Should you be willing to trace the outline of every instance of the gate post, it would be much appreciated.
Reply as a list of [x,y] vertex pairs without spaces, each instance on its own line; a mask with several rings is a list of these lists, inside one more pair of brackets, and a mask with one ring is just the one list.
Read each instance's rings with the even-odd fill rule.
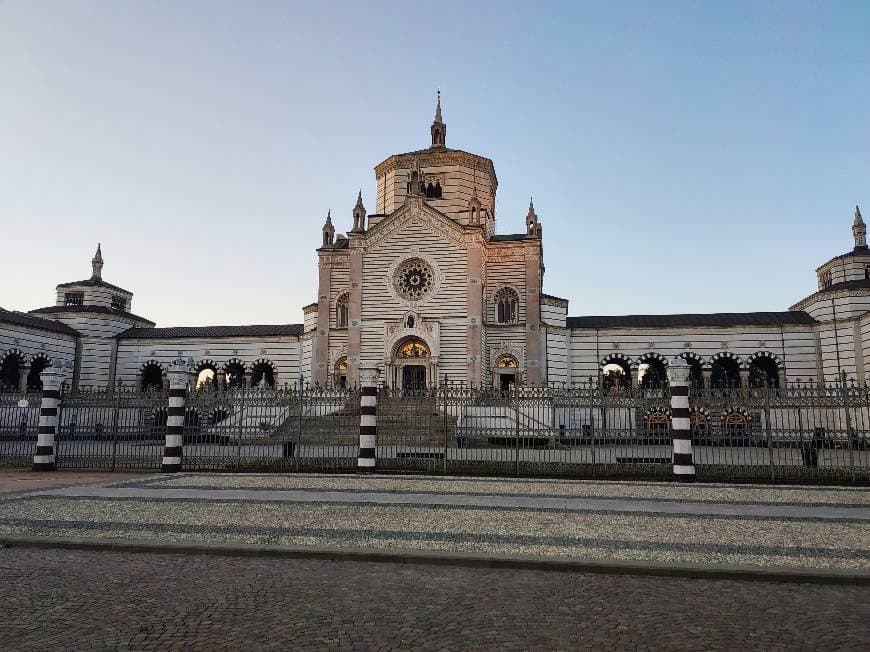
[[695,478],[695,468],[693,458],[692,439],[689,409],[689,386],[690,368],[686,360],[681,357],[674,357],[667,368],[671,395],[672,464],[675,479],[684,482],[693,482]]
[[358,469],[373,469],[376,465],[377,425],[377,383],[378,373],[376,364],[372,362],[362,361],[359,364],[360,394],[360,431],[359,438]]
[[37,445],[32,467],[33,471],[56,471],[55,438],[58,422],[58,407],[60,400],[60,389],[63,381],[64,373],[61,367],[48,367],[40,375],[43,387],[37,437]]
[[188,379],[188,366],[175,361],[167,373],[169,381],[169,390],[167,414],[167,424],[164,454],[161,467],[161,472],[176,472],[181,471],[183,450],[183,435]]

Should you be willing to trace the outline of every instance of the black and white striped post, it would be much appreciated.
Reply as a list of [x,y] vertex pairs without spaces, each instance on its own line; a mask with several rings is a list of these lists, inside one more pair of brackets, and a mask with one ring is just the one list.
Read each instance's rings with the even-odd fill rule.
[[671,428],[673,452],[672,459],[674,478],[682,482],[693,482],[695,478],[695,468],[693,458],[692,440],[689,407],[689,388],[690,368],[686,360],[681,357],[675,357],[668,366],[668,377],[671,395]]
[[183,444],[183,433],[188,382],[188,373],[189,365],[180,359],[174,362],[167,373],[169,384],[169,392],[167,414],[167,424],[164,454],[161,467],[161,472],[177,472],[182,470]]
[[375,363],[361,361],[359,365],[360,395],[360,426],[358,464],[358,469],[374,469],[376,465],[377,423],[377,387],[378,371]]
[[56,436],[59,417],[60,392],[64,377],[64,370],[59,365],[47,368],[39,375],[42,383],[42,395],[37,437],[37,445],[32,467],[33,471],[54,471],[56,467],[55,436]]

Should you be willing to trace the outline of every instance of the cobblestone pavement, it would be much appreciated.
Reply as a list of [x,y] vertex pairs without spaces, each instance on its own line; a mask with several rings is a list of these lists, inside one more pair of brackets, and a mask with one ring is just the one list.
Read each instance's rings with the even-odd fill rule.
[[406,649],[429,650],[483,649],[631,649],[760,650],[813,649],[866,650],[870,646],[869,587],[702,580],[328,561],[23,549],[0,549],[0,648],[12,650],[115,649],[147,650],[196,649]]
[[870,491],[864,488],[789,487],[686,485],[663,483],[368,476],[215,474],[187,473],[175,475],[152,475],[99,484],[36,490],[0,496],[0,534],[137,540],[232,543],[379,549],[405,549],[675,563],[727,564],[870,571]]

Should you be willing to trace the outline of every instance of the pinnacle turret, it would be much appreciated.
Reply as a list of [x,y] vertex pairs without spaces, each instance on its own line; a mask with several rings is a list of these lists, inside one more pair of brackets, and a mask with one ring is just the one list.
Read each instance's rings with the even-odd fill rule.
[[852,230],[855,244],[855,248],[867,248],[866,235],[866,226],[861,215],[860,208],[856,205],[853,225]]
[[437,94],[435,117],[435,119],[430,128],[432,140],[431,141],[431,147],[444,147],[446,142],[446,124],[443,122],[440,99],[440,89]]
[[362,201],[361,191],[360,189],[355,206],[352,212],[353,216],[353,225],[352,232],[363,232],[365,228],[366,210]]
[[101,274],[104,263],[102,256],[101,249],[101,244],[99,243],[95,254],[92,260],[92,275],[91,280],[99,281],[103,279],[101,279]]
[[329,210],[323,228],[322,226],[323,242],[322,246],[333,246],[334,240],[335,230],[331,220],[331,210]]

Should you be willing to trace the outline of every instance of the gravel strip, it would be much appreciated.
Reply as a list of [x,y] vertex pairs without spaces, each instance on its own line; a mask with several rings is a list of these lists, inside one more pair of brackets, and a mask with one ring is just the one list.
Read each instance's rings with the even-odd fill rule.
[[737,552],[721,552],[706,550],[701,553],[679,550],[622,547],[618,549],[594,546],[574,546],[530,545],[519,543],[501,543],[421,538],[413,541],[403,538],[376,537],[363,534],[351,535],[324,535],[312,536],[301,533],[275,535],[271,533],[253,534],[216,533],[208,531],[175,531],[169,539],[166,531],[142,529],[101,529],[84,531],[76,528],[54,528],[48,531],[42,528],[29,526],[12,526],[0,524],[0,533],[33,536],[78,537],[162,541],[208,542],[331,547],[350,547],[368,549],[405,549],[538,556],[571,557],[608,560],[650,561],[654,562],[728,564],[754,566],[782,566],[806,568],[834,568],[848,570],[868,570],[870,563],[864,558],[834,558],[816,555],[794,555],[779,557]]
[[870,524],[825,523],[778,520],[774,521],[666,516],[467,509],[361,505],[309,504],[155,502],[90,500],[32,499],[27,501],[0,505],[0,517],[7,519],[29,519],[59,523],[66,521],[115,524],[122,523],[173,526],[180,529],[206,527],[232,530],[234,523],[245,527],[282,528],[324,531],[339,530],[374,536],[397,531],[411,535],[438,534],[440,538],[473,539],[475,535],[506,539],[552,538],[637,542],[641,544],[729,546],[749,552],[758,548],[781,549],[789,554],[800,554],[801,549],[853,550],[870,564]]
[[821,488],[801,487],[791,488],[730,485],[687,485],[664,483],[611,482],[587,481],[536,481],[504,479],[488,480],[442,478],[326,476],[304,475],[193,474],[181,477],[149,482],[151,488],[205,488],[349,490],[412,492],[576,496],[728,502],[802,503],[821,504],[870,505],[870,488]]

